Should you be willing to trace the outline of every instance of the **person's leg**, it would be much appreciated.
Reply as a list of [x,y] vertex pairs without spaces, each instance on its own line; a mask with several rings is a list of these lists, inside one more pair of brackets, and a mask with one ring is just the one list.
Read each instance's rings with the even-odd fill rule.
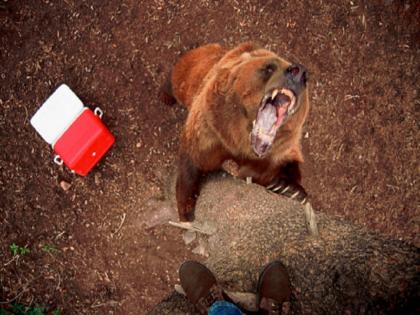
[[278,261],[274,261],[267,265],[263,270],[259,278],[257,290],[257,304],[260,310],[260,314],[281,314],[282,310],[282,304],[285,302],[290,300],[291,292],[291,285],[287,271],[284,265]]

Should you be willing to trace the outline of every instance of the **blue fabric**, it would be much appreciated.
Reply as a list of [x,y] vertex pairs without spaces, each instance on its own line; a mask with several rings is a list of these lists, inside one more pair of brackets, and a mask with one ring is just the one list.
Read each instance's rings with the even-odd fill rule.
[[218,301],[214,303],[213,303],[209,309],[208,311],[208,315],[243,315],[243,314],[239,308],[233,304],[225,301]]

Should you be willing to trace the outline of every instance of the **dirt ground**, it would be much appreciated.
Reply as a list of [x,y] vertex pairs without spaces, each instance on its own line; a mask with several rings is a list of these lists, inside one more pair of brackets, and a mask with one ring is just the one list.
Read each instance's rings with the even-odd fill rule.
[[[168,226],[144,227],[153,207],[149,200],[160,199],[175,163],[179,132],[186,114],[180,106],[168,107],[159,101],[158,90],[179,55],[192,47],[211,42],[218,42],[232,46],[244,41],[253,40],[289,59],[304,64],[311,72],[311,113],[305,128],[303,143],[306,159],[304,170],[304,185],[312,197],[315,209],[412,243],[419,245],[419,165],[417,160],[419,120],[420,5],[418,1],[339,1],[283,1],[165,1],[161,0],[91,1],[61,0],[20,1],[2,0],[0,7],[0,309],[8,309],[12,303],[49,306],[50,311],[61,309],[61,314],[145,314],[172,289],[177,280],[177,267],[187,258],[202,259],[190,253],[192,246],[185,246],[179,230]],[[104,160],[86,177],[79,177],[52,163],[53,152],[29,124],[30,117],[54,89],[63,82],[67,83],[89,107],[101,106],[105,113],[104,121],[116,137],[116,143]],[[13,257],[9,247],[13,244],[28,248],[31,252]],[[66,191],[59,185],[64,181],[71,185]]]

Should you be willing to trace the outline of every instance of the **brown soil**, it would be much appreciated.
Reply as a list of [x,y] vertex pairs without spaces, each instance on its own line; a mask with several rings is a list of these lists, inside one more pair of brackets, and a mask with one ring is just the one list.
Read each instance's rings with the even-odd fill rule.
[[[143,223],[152,210],[147,200],[161,198],[170,172],[174,169],[179,131],[186,114],[180,106],[168,107],[159,101],[158,90],[179,54],[200,44],[218,41],[232,46],[246,40],[256,41],[291,60],[305,64],[311,73],[311,115],[305,127],[304,149],[306,156],[304,185],[311,195],[316,209],[419,245],[418,148],[419,110],[420,4],[416,1],[233,1],[192,1],[130,0],[122,1],[2,1],[0,5],[0,304],[0,309],[10,301],[26,304],[40,304],[63,308],[63,314],[144,314],[169,292],[177,280],[177,267],[187,258],[196,258],[184,244],[179,230],[166,226],[146,229]],[[105,122],[118,141],[103,161],[86,177],[80,177],[52,164],[52,152],[29,124],[30,116],[61,82],[67,83],[89,107],[101,106],[105,113]],[[9,248],[12,243],[30,248],[31,252],[13,260]],[[47,244],[58,250],[48,253],[41,249]],[[69,190],[62,190],[61,181],[71,183]]]

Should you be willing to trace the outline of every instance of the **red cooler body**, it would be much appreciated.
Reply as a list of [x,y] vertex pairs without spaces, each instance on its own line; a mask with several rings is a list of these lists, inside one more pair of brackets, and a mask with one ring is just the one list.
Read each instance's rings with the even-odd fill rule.
[[72,170],[78,174],[84,176],[91,170],[110,148],[115,141],[114,137],[102,122],[100,118],[94,114],[91,110],[85,108],[79,116],[62,135],[53,146],[54,151],[65,164]]

